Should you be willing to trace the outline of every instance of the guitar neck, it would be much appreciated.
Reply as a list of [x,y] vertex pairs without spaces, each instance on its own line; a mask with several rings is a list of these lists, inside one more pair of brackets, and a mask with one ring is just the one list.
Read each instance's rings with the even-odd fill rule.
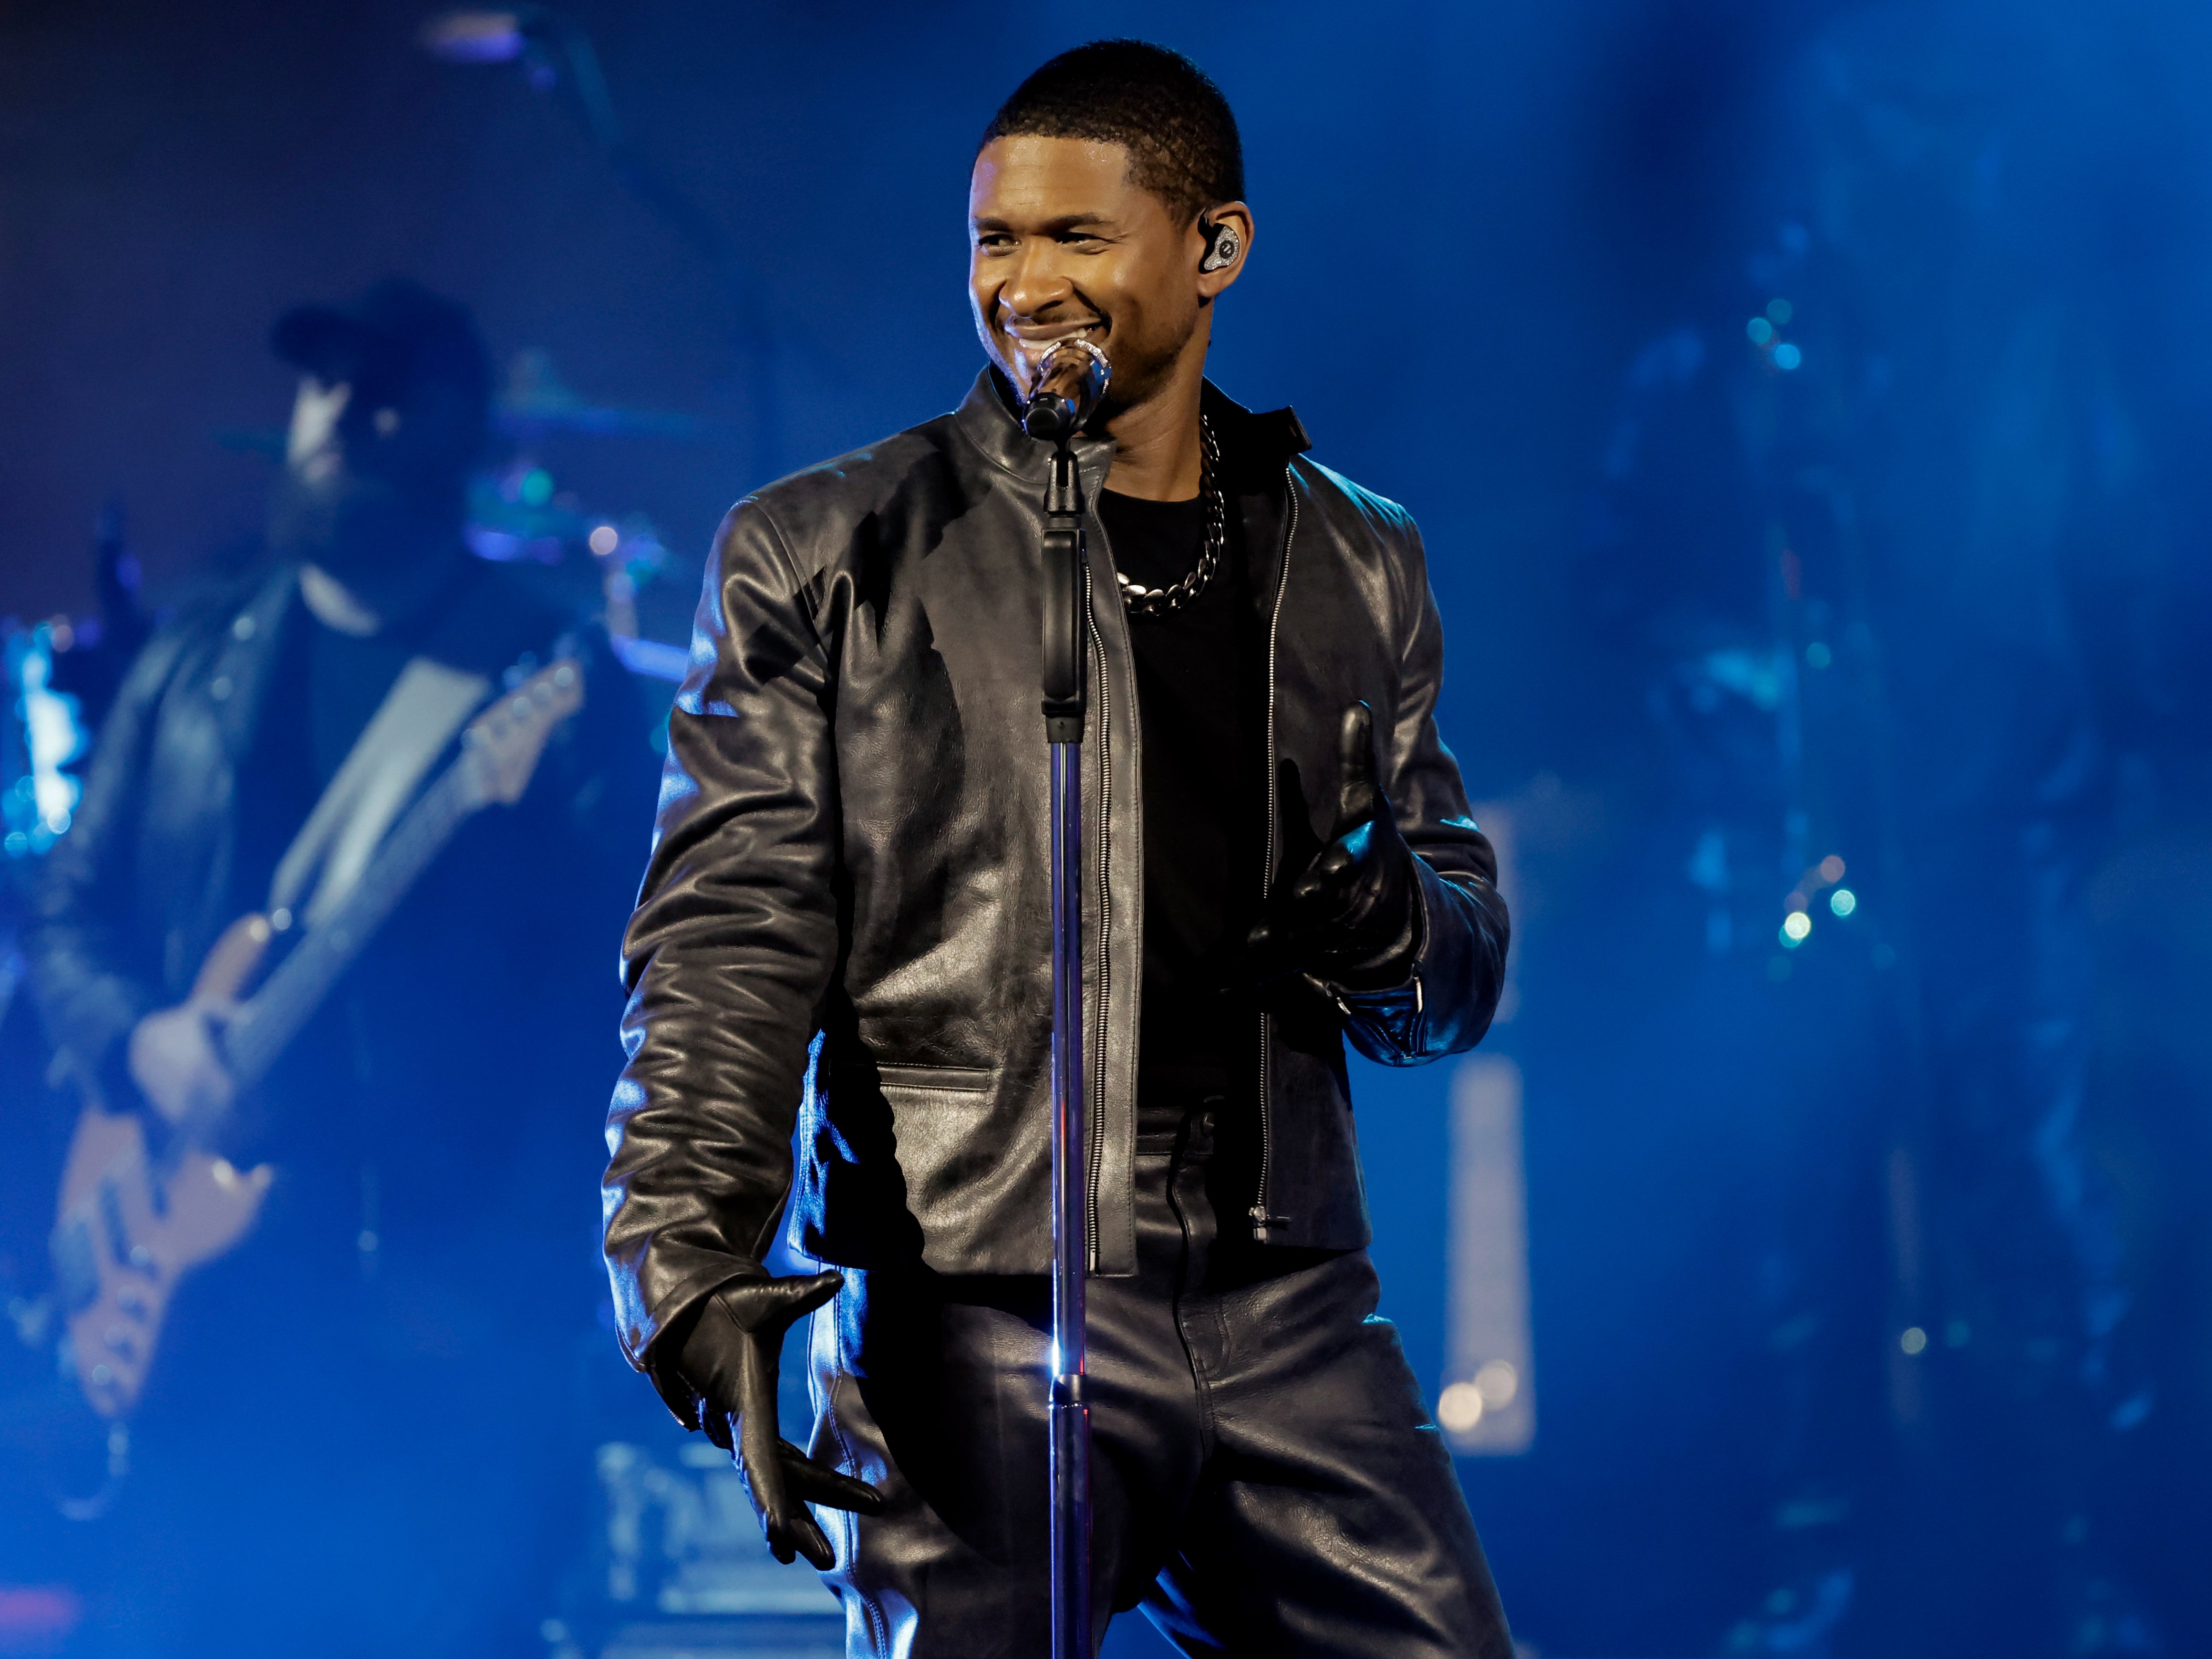
[[354,889],[334,913],[305,935],[231,1021],[225,1046],[233,1074],[242,1090],[257,1086],[411,886],[467,819],[486,803],[470,773],[471,757],[465,750],[408,811],[380,846]]

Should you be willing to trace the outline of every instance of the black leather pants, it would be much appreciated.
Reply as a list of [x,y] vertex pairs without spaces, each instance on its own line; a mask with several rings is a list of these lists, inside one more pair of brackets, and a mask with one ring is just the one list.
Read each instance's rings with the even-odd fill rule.
[[[1285,1273],[1281,1253],[1223,1244],[1206,1190],[1212,1122],[1198,1114],[1175,1136],[1139,1139],[1137,1194],[1139,1275],[1088,1283],[1095,1504],[1092,1554],[1098,1638],[1110,1612],[1139,1605],[1186,1654],[1510,1659],[1508,1629],[1455,1475],[1391,1326],[1374,1317],[1378,1285],[1365,1252],[1302,1258]],[[814,1316],[815,1449],[884,1492],[887,1510],[873,1520],[817,1510],[838,1553],[826,1579],[846,1608],[848,1655],[894,1659],[1042,1659],[1048,1652],[1045,1375],[1049,1287],[1042,1279],[948,1278],[920,1269],[852,1272],[844,1294]]]

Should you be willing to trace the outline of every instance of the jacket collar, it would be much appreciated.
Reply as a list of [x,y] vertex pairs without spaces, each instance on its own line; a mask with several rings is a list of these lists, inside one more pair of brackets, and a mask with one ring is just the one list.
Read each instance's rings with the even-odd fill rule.
[[[1229,483],[1238,486],[1272,480],[1289,459],[1310,449],[1311,441],[1292,408],[1254,413],[1226,396],[1208,380],[1202,390],[1202,410],[1212,422],[1221,445]],[[1042,487],[1048,470],[1049,447],[1024,433],[1016,418],[1012,390],[994,368],[983,368],[954,417],[955,423],[994,465],[1015,477]],[[1115,446],[1110,437],[1079,434],[1074,446],[1080,469],[1089,477],[1102,477],[1110,463]]]
[[1201,411],[1212,420],[1221,447],[1226,480],[1233,488],[1272,487],[1290,459],[1311,449],[1311,441],[1292,407],[1286,406],[1270,411],[1253,412],[1225,395],[1209,379],[1202,388]]

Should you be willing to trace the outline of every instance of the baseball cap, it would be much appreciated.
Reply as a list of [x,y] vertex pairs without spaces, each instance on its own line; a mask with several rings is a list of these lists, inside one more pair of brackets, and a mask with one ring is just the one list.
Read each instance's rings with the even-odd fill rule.
[[405,405],[428,386],[441,385],[459,392],[488,417],[492,381],[490,358],[468,308],[406,279],[392,277],[379,281],[350,307],[302,305],[283,313],[272,329],[271,345],[276,356],[328,383],[350,381],[363,398]]

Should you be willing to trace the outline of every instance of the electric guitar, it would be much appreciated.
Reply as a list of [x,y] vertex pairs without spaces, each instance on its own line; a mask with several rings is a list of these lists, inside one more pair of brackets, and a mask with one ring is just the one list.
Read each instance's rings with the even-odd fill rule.
[[[149,1147],[139,1114],[112,1110],[78,1067],[74,1073],[85,1103],[66,1158],[52,1247],[71,1364],[94,1411],[110,1420],[124,1418],[139,1400],[174,1289],[185,1274],[232,1249],[252,1228],[275,1174],[268,1165],[242,1170],[209,1148],[220,1119],[191,1116],[176,1126],[158,1151]],[[460,753],[410,806],[378,848],[356,885],[328,918],[305,932],[261,978],[283,935],[267,915],[251,914],[231,924],[204,959],[188,1003],[211,1018],[240,1096],[258,1085],[408,890],[465,821],[489,805],[512,805],[521,796],[554,730],[584,702],[581,667],[565,659],[541,670],[495,699],[462,732]]]

